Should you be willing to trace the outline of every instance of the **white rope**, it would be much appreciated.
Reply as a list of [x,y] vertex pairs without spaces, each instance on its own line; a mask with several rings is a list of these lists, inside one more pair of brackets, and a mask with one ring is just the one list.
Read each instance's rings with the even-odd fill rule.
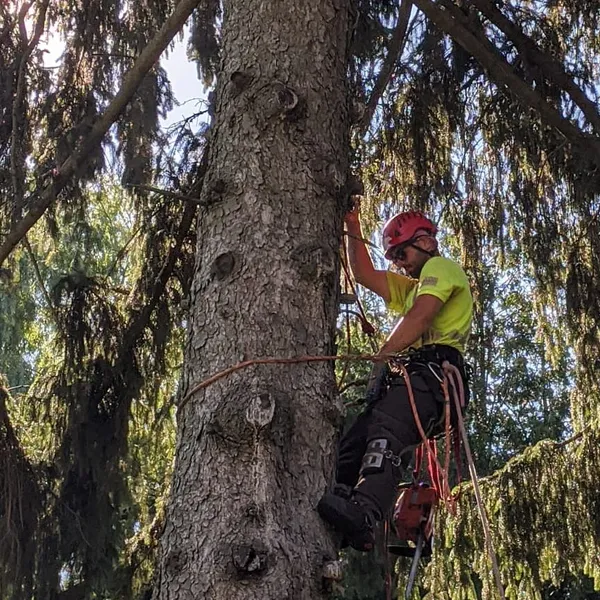
[[[501,580],[499,568],[495,551],[493,545],[489,523],[481,495],[477,474],[469,444],[466,430],[462,416],[461,402],[460,398],[464,397],[464,393],[462,385],[462,376],[456,367],[445,361],[443,366],[445,371],[449,374],[455,375],[455,377],[448,377],[453,389],[453,395],[455,403],[459,428],[464,447],[477,505],[484,532],[485,543],[492,565],[492,569],[499,596],[501,600],[505,600],[504,588]],[[456,389],[455,379],[458,383],[459,390]]]

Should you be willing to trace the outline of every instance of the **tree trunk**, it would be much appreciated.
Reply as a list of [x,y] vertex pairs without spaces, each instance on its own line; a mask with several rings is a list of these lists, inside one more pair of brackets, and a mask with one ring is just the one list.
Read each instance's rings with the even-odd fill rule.
[[[203,196],[210,206],[200,209],[197,258],[184,379],[185,391],[209,376],[244,359],[272,356],[325,355],[333,353],[338,300],[339,248],[348,174],[349,126],[347,111],[346,82],[350,0],[299,0],[293,3],[225,0],[224,7],[221,66],[215,97],[215,116]],[[178,416],[178,441],[172,491],[161,547],[155,599],[317,599],[324,596],[322,566],[335,555],[333,544],[314,508],[332,472],[336,434],[340,416],[332,363],[258,366],[242,370],[194,395]]]

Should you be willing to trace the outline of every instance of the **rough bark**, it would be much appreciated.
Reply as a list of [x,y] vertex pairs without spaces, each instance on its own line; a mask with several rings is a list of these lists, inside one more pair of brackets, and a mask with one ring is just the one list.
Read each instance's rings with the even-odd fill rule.
[[[332,353],[338,302],[339,247],[348,176],[349,133],[346,91],[349,0],[300,0],[294,3],[224,1],[221,65],[216,91],[215,112],[208,167],[201,199],[197,263],[191,302],[190,328],[182,394],[207,377],[242,360],[270,356],[322,355]],[[211,599],[316,599],[324,597],[323,564],[335,556],[332,541],[314,509],[331,473],[340,410],[331,362],[293,365],[261,365],[237,372],[194,395],[178,415],[178,441],[172,491],[161,547],[154,597],[162,600]]]

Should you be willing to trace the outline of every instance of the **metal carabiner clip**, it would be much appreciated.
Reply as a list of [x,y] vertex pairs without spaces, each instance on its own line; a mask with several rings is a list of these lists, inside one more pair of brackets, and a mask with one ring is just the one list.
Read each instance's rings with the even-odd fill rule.
[[[434,376],[439,382],[440,384],[443,383],[444,379],[443,375],[441,373],[441,368],[439,364],[435,362],[429,362],[428,361],[427,366]],[[433,367],[437,367],[440,373],[436,372],[436,371]]]

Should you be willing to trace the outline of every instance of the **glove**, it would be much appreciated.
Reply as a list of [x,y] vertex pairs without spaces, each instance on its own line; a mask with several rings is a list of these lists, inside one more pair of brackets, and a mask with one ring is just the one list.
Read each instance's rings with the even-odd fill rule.
[[389,367],[387,362],[376,362],[373,366],[366,389],[366,401],[368,405],[378,399],[384,386],[389,373]]

